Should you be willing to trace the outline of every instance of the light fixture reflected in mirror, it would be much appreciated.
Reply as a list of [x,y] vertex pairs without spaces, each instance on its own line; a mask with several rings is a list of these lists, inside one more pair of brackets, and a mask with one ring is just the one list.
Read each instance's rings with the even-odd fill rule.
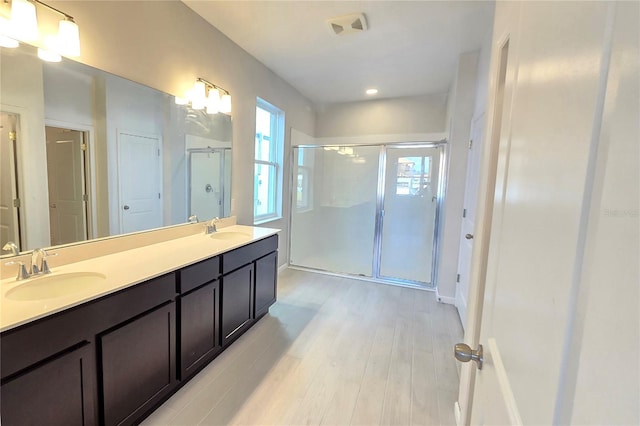
[[215,115],[219,112],[229,115],[231,112],[231,97],[229,92],[225,89],[213,84],[202,78],[198,78],[194,84],[193,88],[187,91],[184,98],[180,97],[175,97],[175,103],[178,105],[190,105],[192,109],[197,110],[206,109],[207,114]]

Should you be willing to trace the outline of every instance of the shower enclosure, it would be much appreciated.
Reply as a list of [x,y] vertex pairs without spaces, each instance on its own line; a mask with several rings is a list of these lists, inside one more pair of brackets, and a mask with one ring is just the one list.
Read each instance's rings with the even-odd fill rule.
[[440,207],[445,185],[443,177],[446,163],[445,142],[426,143],[344,146],[299,146],[293,148],[293,194],[291,219],[290,264],[294,266],[336,273],[365,277],[381,281],[427,287],[434,286],[438,248],[438,227]]
[[195,148],[188,150],[188,168],[189,184],[187,201],[189,216],[195,215],[202,220],[228,216],[230,211],[229,198],[224,195],[230,191],[230,179],[225,179],[225,173],[231,170],[231,148]]

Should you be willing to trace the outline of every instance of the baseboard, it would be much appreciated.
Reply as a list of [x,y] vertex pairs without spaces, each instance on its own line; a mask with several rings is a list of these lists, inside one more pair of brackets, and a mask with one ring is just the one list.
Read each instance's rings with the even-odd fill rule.
[[457,400],[454,404],[454,413],[456,424],[458,426],[462,426],[461,419],[461,411],[460,406],[458,401]]
[[284,264],[279,266],[278,269],[278,273],[281,273],[289,267],[289,264],[287,263]]
[[445,296],[440,295],[438,290],[436,287],[436,300],[441,303],[455,305],[455,297],[451,297]]

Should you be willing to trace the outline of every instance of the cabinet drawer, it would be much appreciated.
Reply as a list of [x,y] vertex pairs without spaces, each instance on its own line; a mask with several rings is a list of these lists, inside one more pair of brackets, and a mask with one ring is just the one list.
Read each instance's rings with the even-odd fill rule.
[[220,274],[220,257],[217,256],[210,259],[205,260],[190,266],[183,268],[180,272],[180,277],[178,281],[178,293],[185,293],[208,282],[212,281],[218,278]]
[[243,247],[231,251],[222,255],[223,273],[225,274],[252,262],[257,259],[277,250],[278,246],[278,237],[276,234]]

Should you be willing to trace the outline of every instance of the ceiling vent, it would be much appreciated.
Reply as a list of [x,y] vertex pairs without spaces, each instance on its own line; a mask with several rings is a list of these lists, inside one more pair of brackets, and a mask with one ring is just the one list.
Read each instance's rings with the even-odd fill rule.
[[332,18],[326,21],[332,34],[341,36],[346,34],[365,31],[368,28],[366,19],[363,13],[351,14]]

